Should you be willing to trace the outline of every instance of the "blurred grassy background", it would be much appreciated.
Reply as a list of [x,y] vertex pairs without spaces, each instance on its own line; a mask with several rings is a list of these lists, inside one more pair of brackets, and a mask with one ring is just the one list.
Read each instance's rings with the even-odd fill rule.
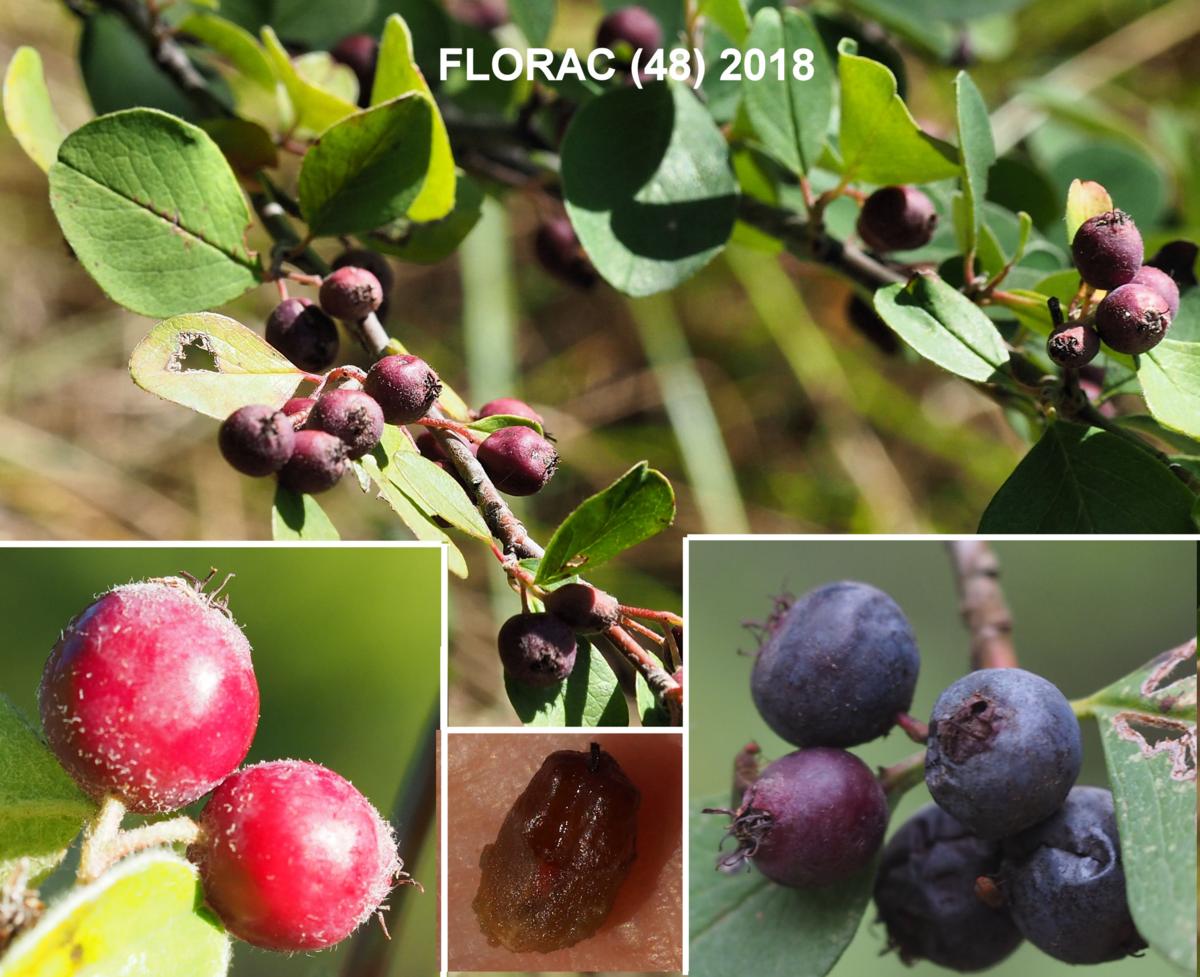
[[[460,255],[433,267],[399,266],[389,328],[478,404],[498,395],[523,395],[546,415],[565,462],[548,490],[516,507],[542,539],[574,505],[643,457],[666,472],[679,492],[678,526],[597,575],[596,583],[643,606],[677,606],[681,534],[696,531],[968,531],[1024,449],[992,404],[940,371],[880,351],[847,321],[847,287],[819,269],[733,250],[671,296],[632,304],[605,287],[577,293],[548,277],[532,259],[531,238],[545,203],[515,192],[488,212]],[[46,180],[0,125],[0,254],[0,306],[7,311],[0,332],[0,536],[15,538],[242,538],[267,536],[271,485],[239,476],[218,460],[214,422],[148,396],[131,385],[125,366],[130,351],[152,323],[114,307],[68,255],[46,199]],[[1104,111],[1058,115],[1038,130],[1042,157],[1055,160],[1082,131],[1118,143],[1138,159],[1139,221],[1193,237],[1200,222],[1200,172],[1191,164],[1200,149],[1196,37],[1186,31],[1117,46],[1105,63],[1118,77],[1096,93]],[[1061,63],[1157,9],[1153,0],[1035,0],[1015,17],[989,20],[974,41],[985,58],[971,69],[994,109]],[[490,554],[468,543],[473,582],[454,588],[452,712],[465,723],[515,722],[502,694],[493,634],[516,602],[487,588],[497,582]],[[55,107],[70,129],[91,114],[74,57],[79,25],[55,0],[6,0],[0,7],[0,62],[25,43],[42,52]],[[924,126],[941,134],[952,128],[952,69],[901,45],[911,103]],[[346,538],[391,538],[405,533],[384,506],[365,500],[349,481],[321,499]],[[597,0],[560,0],[553,44],[588,46],[601,11]],[[273,289],[261,288],[221,310],[258,328],[274,301]],[[1061,205],[1065,173],[1054,188],[1021,182],[1021,207],[1050,195],[1050,210]],[[871,4],[818,0],[825,11],[867,10]]]
[[[198,548],[0,549],[0,615],[8,624],[8,636],[0,649],[3,690],[27,716],[37,721],[36,691],[45,660],[64,626],[99,593],[118,583],[186,571],[203,578],[211,567],[237,574],[227,588],[230,609],[251,641],[261,696],[261,720],[247,762],[283,758],[320,761],[352,781],[384,814],[388,812],[432,710],[437,709],[440,633],[440,561],[436,548]],[[407,886],[390,897],[406,903],[403,928],[396,932],[393,975],[427,975],[438,970],[436,830],[420,853],[406,849],[401,835],[401,853],[426,892]],[[234,976],[297,977],[337,974],[349,944],[322,954],[284,955],[257,950],[235,940]]]
[[[925,721],[939,692],[968,668],[968,637],[961,620],[951,564],[942,542],[845,541],[836,542],[694,541],[689,544],[689,630],[690,760],[692,797],[729,796],[733,755],[749,740],[757,740],[769,760],[794,749],[772,733],[753,707],[748,683],[753,660],[737,651],[754,652],[755,640],[741,623],[765,620],[775,594],[799,595],[816,586],[841,579],[863,580],[890,593],[909,617],[921,651],[921,671],[911,714]],[[1196,634],[1196,546],[1188,542],[1031,542],[993,543],[1001,565],[1001,581],[1012,612],[1015,644],[1021,665],[1054,681],[1072,700],[1093,692]],[[908,969],[895,954],[879,957],[886,939],[869,906],[857,936],[832,974],[928,977],[946,972],[925,963]],[[1025,945],[992,972],[999,977],[1047,977],[1072,970]],[[873,767],[899,761],[916,749],[908,739],[896,732],[852,751]],[[1085,760],[1080,783],[1107,784],[1099,733],[1091,721],[1083,723]],[[1089,972],[1164,977],[1178,973],[1152,953],[1143,958],[1089,968]],[[931,799],[922,785],[907,794],[892,819],[893,829]],[[692,851],[691,872],[713,872],[714,852]]]

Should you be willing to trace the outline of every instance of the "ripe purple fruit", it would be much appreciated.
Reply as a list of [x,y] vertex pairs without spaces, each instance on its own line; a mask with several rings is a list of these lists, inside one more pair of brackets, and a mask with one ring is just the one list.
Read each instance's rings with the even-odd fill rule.
[[289,461],[279,472],[279,483],[286,489],[301,493],[316,494],[332,488],[344,474],[347,462],[346,448],[341,439],[324,431],[307,429],[296,432],[295,449]]
[[425,416],[436,401],[442,389],[442,384],[436,373],[421,358],[408,354],[398,354],[382,358],[371,367],[364,383],[364,390],[378,402],[388,423],[399,425],[413,423]]
[[287,298],[277,305],[268,318],[265,333],[267,341],[301,369],[310,372],[323,372],[335,363],[339,346],[339,338],[336,324],[321,309],[305,298]]
[[814,887],[844,881],[867,866],[882,843],[889,815],[884,791],[868,767],[856,757],[840,749],[820,747],[792,752],[767,766],[746,792],[736,811],[712,811],[732,816],[727,836],[736,840],[736,849],[719,857],[717,865],[724,872],[735,873],[749,860],[768,878],[779,884],[794,887]]
[[612,596],[585,583],[567,583],[547,594],[543,601],[546,610],[561,620],[577,633],[586,635],[602,633],[620,622],[621,615],[619,602]]
[[364,108],[369,105],[375,75],[379,44],[375,38],[367,34],[354,34],[341,39],[329,52],[333,60],[348,67],[354,72],[359,84],[358,105]]
[[507,0],[448,0],[446,6],[450,16],[469,27],[480,31],[489,32],[508,22],[509,16]]
[[379,308],[383,299],[383,292],[379,280],[368,270],[355,266],[345,266],[331,272],[322,282],[319,291],[319,299],[322,309],[331,316],[340,319],[354,321],[362,319]]
[[1044,821],[1003,843],[1002,882],[1013,918],[1025,938],[1049,955],[1070,964],[1094,964],[1118,959],[1143,949],[1146,944],[1137,931],[1129,910],[1112,796],[1108,790],[1094,787],[1074,787],[1061,808]]
[[207,901],[230,932],[253,945],[277,951],[304,951],[325,948],[343,940],[377,910],[401,870],[393,832],[369,801],[346,780],[319,764],[288,760],[252,765],[233,774],[216,790],[200,817],[201,837],[188,854],[197,863]]
[[522,417],[534,421],[540,425],[544,425],[543,417],[525,402],[515,398],[498,398],[487,403],[480,407],[477,413],[479,418],[503,415]]
[[376,314],[381,321],[386,318],[389,306],[389,298],[395,282],[394,274],[386,257],[377,252],[360,248],[343,251],[332,263],[331,268],[337,270],[350,265],[365,269],[375,276],[379,282],[382,290],[383,300]]
[[1102,300],[1096,310],[1096,329],[1104,343],[1117,352],[1132,354],[1144,353],[1156,346],[1165,336],[1171,320],[1168,302],[1155,289],[1140,284],[1130,283],[1116,288]]
[[980,839],[933,803],[922,808],[898,829],[883,850],[873,895],[880,919],[886,926],[889,949],[896,949],[905,965],[924,959],[957,972],[972,972],[992,967],[1013,953],[1022,937],[1007,910],[986,904],[976,893],[976,879],[998,875],[1000,864],[1000,844]]
[[567,284],[577,288],[586,289],[594,285],[597,277],[594,268],[585,253],[567,217],[560,215],[546,220],[539,226],[534,239],[535,256],[545,271]]
[[923,192],[912,186],[886,186],[873,192],[863,204],[857,223],[858,234],[870,249],[879,252],[903,251],[922,247],[930,241],[938,221],[938,216],[931,200]]
[[1180,300],[1180,293],[1178,285],[1170,275],[1158,268],[1148,265],[1143,265],[1134,276],[1130,282],[1148,287],[1156,292],[1167,302],[1170,318],[1174,318],[1178,311]]
[[362,390],[346,388],[339,388],[323,394],[312,409],[307,423],[310,428],[327,432],[340,439],[345,445],[347,457],[357,459],[369,452],[379,443],[384,427],[384,415],[377,402]]
[[1072,253],[1077,270],[1087,284],[1099,289],[1112,290],[1131,281],[1142,265],[1144,254],[1143,240],[1131,216],[1120,210],[1114,210],[1090,218],[1079,227],[1072,242]]
[[596,33],[596,46],[611,50],[620,58],[626,49],[631,53],[637,50],[652,52],[661,47],[663,38],[661,26],[651,12],[640,6],[628,6],[612,12],[601,21]]
[[286,402],[281,409],[285,415],[292,417],[310,411],[316,402],[315,398],[307,397],[293,397]]
[[[415,444],[420,454],[429,460],[436,462],[447,462],[449,459],[438,440],[429,430],[416,437]],[[477,453],[478,446],[473,442],[467,441],[456,435],[450,435],[457,440],[463,443],[473,455]]]
[[509,618],[501,627],[497,641],[501,661],[507,674],[520,683],[536,687],[552,686],[569,676],[574,666],[577,653],[577,645],[574,633],[565,622],[549,613],[522,613]]
[[907,712],[911,704],[919,669],[919,654],[914,636],[902,610],[886,593],[863,582],[841,582],[823,586],[805,594],[769,625],[770,634],[757,655],[750,684],[755,705],[769,726],[781,737],[798,746],[850,746],[874,739],[891,729],[898,713]]
[[85,792],[98,799],[111,793],[138,814],[177,810],[209,792],[242,763],[251,743],[258,721],[259,697],[248,640],[223,606],[216,603],[191,581],[170,576],[116,587],[96,599],[68,624],[46,662],[39,691],[40,714],[46,738],[57,759]]
[[240,473],[253,477],[262,477],[280,470],[292,455],[295,441],[293,426],[285,413],[264,405],[250,405],[237,409],[222,422],[218,436],[219,449],[227,462]]
[[487,437],[478,448],[477,458],[498,490],[513,496],[532,496],[547,484],[557,470],[558,456],[552,444],[531,428],[523,426],[505,427]]
[[1078,775],[1082,759],[1081,733],[1069,702],[1051,682],[1017,667],[977,670],[951,684],[937,699],[931,716],[926,758],[926,783],[935,801],[976,835],[990,840],[1016,833],[1050,816],[1063,802]]
[[1047,342],[1047,354],[1057,364],[1065,368],[1079,368],[1091,362],[1100,350],[1100,337],[1088,323],[1073,322],[1061,325],[1052,332]]

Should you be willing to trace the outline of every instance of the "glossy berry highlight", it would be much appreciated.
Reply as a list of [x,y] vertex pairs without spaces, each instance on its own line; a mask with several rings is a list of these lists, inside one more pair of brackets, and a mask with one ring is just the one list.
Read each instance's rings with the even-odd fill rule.
[[586,635],[602,633],[620,622],[621,614],[619,602],[612,596],[585,583],[567,583],[547,594],[543,601],[546,610],[561,620],[577,633]]
[[340,438],[320,430],[306,429],[296,432],[295,449],[287,464],[281,469],[278,476],[280,485],[293,492],[315,494],[329,490],[340,480],[345,471],[348,457],[345,445]]
[[322,282],[319,291],[319,299],[322,310],[335,318],[351,321],[361,320],[379,308],[383,300],[382,287],[377,277],[365,269],[355,266],[346,266],[331,272]]
[[262,477],[278,471],[284,466],[294,451],[295,435],[291,421],[285,413],[264,405],[248,405],[235,411],[221,424],[218,435],[218,445],[223,457],[236,471],[252,477]]
[[577,645],[574,632],[565,622],[549,613],[522,613],[509,618],[502,626],[498,634],[497,643],[501,662],[507,674],[520,683],[536,687],[546,687],[554,685],[568,677],[573,669],[577,654]]
[[1145,948],[1145,943],[1137,931],[1128,904],[1112,795],[1108,790],[1094,787],[1075,787],[1061,808],[1046,820],[1003,843],[1004,861],[1001,876],[1014,921],[1027,940],[1049,955],[1070,964],[1093,964],[1116,960]]
[[305,371],[316,373],[324,372],[335,363],[339,347],[339,337],[336,325],[328,315],[306,298],[289,298],[282,301],[271,313],[267,320],[265,334],[268,343],[285,355],[293,364]]
[[117,587],[99,597],[68,624],[46,662],[39,691],[40,714],[46,738],[57,759],[85,792],[98,799],[111,794],[139,814],[173,811],[208,793],[242,762],[250,746],[258,721],[259,697],[248,640],[223,606],[216,604],[190,581],[170,576]]
[[414,423],[426,415],[433,406],[442,390],[442,384],[437,374],[421,358],[408,354],[398,354],[382,358],[370,368],[363,386],[365,391],[378,402],[388,423],[400,425]]
[[310,951],[330,946],[346,938],[379,908],[401,868],[392,831],[369,801],[345,779],[318,764],[287,760],[252,765],[233,774],[215,792],[200,817],[201,840],[188,852],[199,868],[206,900],[230,932],[253,945],[277,951]]
[[311,410],[307,423],[309,427],[332,434],[344,443],[348,459],[357,459],[369,452],[380,442],[384,428],[384,418],[382,410],[376,401],[362,390],[346,388],[339,388],[323,394]]
[[1082,760],[1081,733],[1069,702],[1054,685],[1042,677],[1018,668],[980,669],[951,684],[937,699],[931,716],[926,757],[926,783],[935,801],[976,835],[988,839],[1007,837],[1051,816],[1065,800],[1078,775]]
[[1072,255],[1079,274],[1088,285],[1108,291],[1130,282],[1142,265],[1144,256],[1143,240],[1131,216],[1119,209],[1091,217],[1078,228],[1072,242]]
[[823,886],[844,881],[865,868],[882,845],[888,817],[885,793],[870,769],[860,759],[840,749],[819,747],[792,752],[767,766],[748,789],[736,810],[709,812],[731,814],[732,820],[726,837],[734,840],[737,846],[719,857],[718,868],[729,873],[737,872],[749,861],[769,879],[781,885],[804,888]]
[[915,249],[923,246],[931,240],[938,221],[938,215],[931,200],[923,192],[912,186],[887,186],[874,191],[863,204],[857,223],[858,234],[871,250],[882,253]]
[[769,635],[757,655],[751,678],[753,702],[768,725],[780,736],[797,746],[851,746],[879,737],[892,728],[898,713],[909,711],[919,670],[919,655],[915,637],[903,612],[887,593],[862,582],[840,582],[819,587],[804,595],[767,625]]
[[1056,327],[1047,340],[1047,354],[1058,365],[1065,368],[1080,368],[1091,362],[1100,351],[1100,337],[1088,323],[1073,322]]
[[1117,352],[1132,354],[1144,353],[1155,347],[1165,336],[1171,321],[1168,302],[1159,292],[1145,285],[1131,283],[1119,287],[1108,294],[1097,307],[1095,317],[1096,329],[1104,343]]
[[511,426],[497,431],[487,437],[479,446],[477,457],[497,489],[511,496],[530,496],[541,490],[553,476],[558,467],[558,456],[551,442],[531,428],[523,426]]

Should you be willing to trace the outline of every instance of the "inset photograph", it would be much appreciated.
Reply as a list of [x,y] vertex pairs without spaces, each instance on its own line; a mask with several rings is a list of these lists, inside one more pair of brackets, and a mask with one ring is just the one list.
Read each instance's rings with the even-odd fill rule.
[[1196,972],[1196,545],[1187,541],[1078,541],[692,540],[688,542],[690,655],[689,682],[694,710],[690,746],[690,974],[701,977],[738,973],[749,959],[764,977],[938,974],[985,971],[1010,977],[1068,975],[1074,965],[1101,965],[1100,973],[1159,977]]
[[443,592],[442,553],[438,547],[278,547],[0,548],[0,610],[8,628],[0,663],[0,973],[36,977],[87,973],[190,977],[435,973],[439,969],[436,751]]
[[682,964],[682,736],[678,734],[450,733],[448,747],[447,863],[448,968],[455,971],[675,971]]

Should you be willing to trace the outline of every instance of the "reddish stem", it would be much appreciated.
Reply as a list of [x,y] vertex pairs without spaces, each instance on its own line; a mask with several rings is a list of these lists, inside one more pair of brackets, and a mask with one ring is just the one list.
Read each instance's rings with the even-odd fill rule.
[[912,741],[919,744],[923,744],[927,742],[929,735],[929,728],[927,724],[916,719],[907,713],[902,712],[897,714],[895,721],[897,726],[901,728]]
[[685,623],[680,616],[668,611],[656,610],[621,604],[619,608],[621,614],[628,617],[662,622],[674,626],[681,626]]

